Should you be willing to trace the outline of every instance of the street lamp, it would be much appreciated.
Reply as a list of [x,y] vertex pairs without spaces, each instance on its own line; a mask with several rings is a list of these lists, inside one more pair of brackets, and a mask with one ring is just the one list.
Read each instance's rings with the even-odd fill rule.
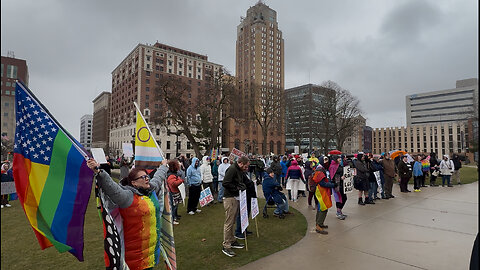
[[136,133],[132,134],[132,141],[131,139],[132,146],[132,150],[135,155],[135,134]]
[[180,130],[178,130],[175,132],[170,131],[170,129],[167,129],[167,135],[169,136],[173,134],[174,135],[176,135],[176,156],[174,157],[178,157],[179,155],[179,142],[178,138],[182,133],[182,131]]

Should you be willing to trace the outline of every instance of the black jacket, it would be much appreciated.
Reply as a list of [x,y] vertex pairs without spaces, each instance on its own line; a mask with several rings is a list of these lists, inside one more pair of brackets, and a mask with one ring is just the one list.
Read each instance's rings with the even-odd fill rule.
[[273,161],[270,166],[271,169],[273,170],[274,174],[279,175],[283,174],[282,173],[282,167],[278,161]]
[[459,170],[462,166],[460,159],[457,157],[459,156],[455,157],[452,159],[454,164],[454,169],[455,171]]
[[398,165],[398,169],[399,175],[401,178],[410,178],[412,175],[412,167],[407,165],[405,162],[401,161],[400,161]]
[[222,184],[224,188],[224,197],[232,197],[239,196],[239,191],[241,190],[245,190],[246,186],[243,179],[244,175],[244,173],[238,165],[238,163],[235,163],[229,167],[226,172]]

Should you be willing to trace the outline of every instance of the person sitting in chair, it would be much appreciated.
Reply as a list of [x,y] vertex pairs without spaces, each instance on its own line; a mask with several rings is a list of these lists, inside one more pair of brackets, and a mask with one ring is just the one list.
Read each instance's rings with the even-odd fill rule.
[[274,211],[274,216],[281,218],[285,218],[285,214],[290,214],[289,209],[288,201],[285,195],[281,192],[283,189],[280,184],[274,180],[274,173],[272,169],[268,168],[264,174],[264,178],[262,184],[263,192],[268,204],[268,199],[272,199],[278,207]]

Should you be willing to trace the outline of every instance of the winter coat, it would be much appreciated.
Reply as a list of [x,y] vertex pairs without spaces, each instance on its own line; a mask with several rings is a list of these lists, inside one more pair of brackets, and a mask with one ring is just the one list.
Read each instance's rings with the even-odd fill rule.
[[204,156],[202,159],[202,165],[200,166],[201,178],[203,183],[209,183],[213,182],[213,178],[212,171],[211,167],[207,159],[208,159],[208,156]]
[[178,186],[182,184],[185,181],[177,174],[171,173],[169,172],[168,174],[167,183],[169,190],[172,193],[178,193],[180,192],[178,188]]
[[224,162],[225,159],[229,160],[228,159],[227,157],[223,157],[221,161],[221,163],[218,168],[218,181],[223,181],[225,174],[227,170],[230,166],[231,164],[229,162],[225,163]]
[[227,169],[224,179],[222,184],[224,188],[224,198],[239,196],[239,191],[241,190],[245,190],[246,186],[243,181],[244,172],[242,170],[239,166],[237,162],[234,163],[234,164]]
[[440,163],[440,173],[443,175],[452,175],[455,169],[455,168],[454,164],[452,160],[446,160],[448,161],[442,160]]
[[310,191],[314,191],[315,185],[312,178],[313,178],[313,175],[314,171],[311,167],[312,163],[311,161],[307,161],[305,165],[304,177],[307,181],[308,187]]
[[410,164],[408,163],[406,163],[402,160],[401,160],[398,165],[398,169],[400,177],[403,178],[410,178],[412,175],[412,169]]
[[455,157],[455,155],[452,160],[454,165],[455,171],[459,170],[462,166],[461,162],[458,156]]
[[413,176],[419,177],[417,176],[423,176],[422,166],[421,162],[417,161],[415,161],[413,168]]
[[300,179],[303,181],[305,181],[301,168],[298,165],[297,161],[295,160],[294,159],[291,163],[291,166],[288,168],[286,176],[287,179]]
[[280,161],[281,171],[281,177],[286,177],[286,174],[288,169],[287,162],[289,161],[282,161],[284,160]]
[[281,185],[266,173],[265,172],[263,176],[262,187],[265,199],[270,197],[268,196],[272,196],[272,198],[276,204],[280,204],[284,203],[284,199],[286,202],[286,198],[285,196],[281,191]]
[[199,158],[193,157],[191,165],[188,168],[186,177],[188,186],[194,185],[192,186],[197,186],[201,185],[202,181],[202,176],[200,171],[200,167],[199,165],[196,169],[195,166],[195,165]]
[[384,174],[390,177],[394,178],[397,170],[395,166],[394,161],[391,159],[382,159],[380,162],[382,165],[384,169]]
[[356,169],[357,174],[356,176],[362,180],[368,180],[370,174],[367,168],[365,163],[358,159],[353,162]]

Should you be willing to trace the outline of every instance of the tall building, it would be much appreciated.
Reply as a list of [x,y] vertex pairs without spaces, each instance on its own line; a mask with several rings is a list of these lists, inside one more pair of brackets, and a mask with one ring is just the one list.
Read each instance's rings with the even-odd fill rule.
[[461,121],[459,122],[448,122],[432,124],[416,125],[404,127],[380,128],[376,128],[373,132],[373,153],[378,154],[396,149],[405,151],[411,153],[426,153],[435,152],[440,157],[445,154],[451,155],[454,153],[458,153],[469,156],[473,161],[473,153],[470,153],[469,147],[475,134],[470,121],[468,122]]
[[322,129],[315,129],[312,127],[323,127],[322,121],[319,116],[323,106],[322,100],[323,100],[328,96],[334,95],[334,90],[320,86],[311,84],[307,84],[285,90],[285,102],[286,106],[285,113],[285,131],[286,147],[287,151],[293,150],[295,146],[299,146],[301,152],[307,152],[311,153],[314,150],[321,148],[319,138],[322,133]]
[[80,142],[88,151],[91,147],[92,139],[92,129],[93,115],[91,115],[87,114],[87,115],[82,116],[80,122]]
[[[167,128],[153,125],[150,118],[161,111],[169,111],[161,103],[155,100],[154,88],[159,85],[159,80],[165,76],[180,78],[191,86],[191,92],[188,97],[189,102],[193,103],[207,82],[207,74],[218,72],[222,66],[208,61],[207,56],[162,44],[157,42],[155,45],[139,44],[128,54],[112,72],[112,90],[110,114],[110,153],[115,156],[120,156],[122,152],[122,143],[131,142],[135,132],[136,112],[133,101],[137,102],[142,113],[149,124],[159,145],[168,158],[172,157],[178,152],[189,156],[195,152],[184,135],[177,136],[166,131],[176,132],[174,127]],[[171,126],[167,121],[166,126]]]
[[406,96],[406,110],[407,126],[414,125],[420,125],[442,123],[462,121],[466,121],[470,118],[474,117],[478,117],[478,78],[461,80],[456,81],[456,88],[417,94]]
[[92,140],[92,147],[97,148],[103,148],[105,153],[109,153],[109,144],[110,118],[111,93],[104,91],[96,97],[93,101],[93,107]]
[[260,125],[254,120],[254,111],[259,115],[265,112],[261,105],[270,104],[275,105],[281,102],[280,98],[284,89],[284,41],[282,37],[282,32],[278,29],[277,12],[260,1],[256,5],[249,8],[246,17],[241,19],[241,23],[237,27],[236,56],[236,75],[239,91],[243,94],[237,105],[235,119],[228,122],[224,131],[226,132],[224,146],[230,149],[234,147],[249,153],[258,153],[266,143],[266,154],[274,153],[279,154],[285,152],[284,114],[281,109],[274,111],[274,120],[268,129],[267,142],[264,141]]
[[28,86],[29,77],[27,64],[25,60],[15,58],[13,54],[12,54],[7,57],[1,56],[1,80],[0,84],[1,88],[1,115],[1,135],[13,140],[15,132],[15,80],[20,80]]

